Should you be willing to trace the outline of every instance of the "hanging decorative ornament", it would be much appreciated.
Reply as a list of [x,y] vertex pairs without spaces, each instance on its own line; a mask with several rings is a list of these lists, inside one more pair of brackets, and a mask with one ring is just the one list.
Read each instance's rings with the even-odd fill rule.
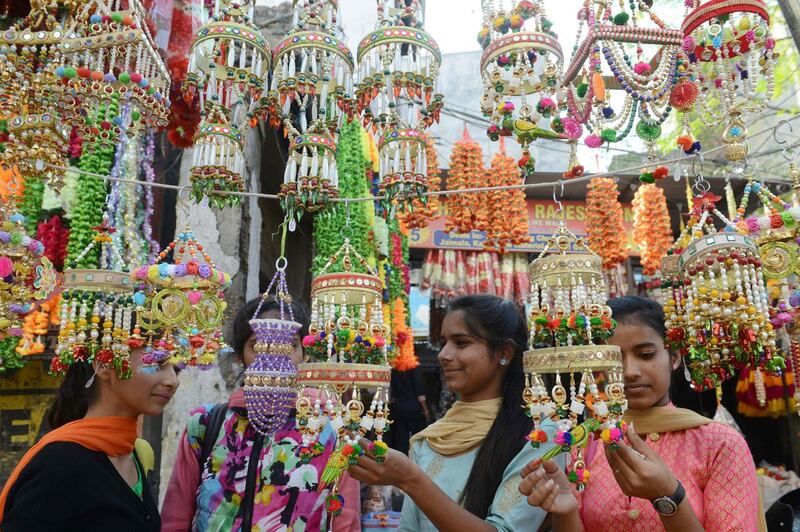
[[[289,357],[293,352],[298,332],[302,325],[295,322],[291,305],[292,299],[286,284],[286,258],[280,257],[276,265],[277,271],[263,295],[262,300],[249,323],[256,337],[254,349],[256,353],[254,362],[246,368],[244,382],[244,395],[249,418],[258,432],[268,437],[272,436],[286,424],[290,411],[294,406],[297,394],[295,386],[296,376],[296,368]],[[267,301],[272,296],[279,303],[280,319],[263,319],[259,317],[263,302]],[[270,296],[274,287],[276,295]]]
[[206,102],[203,118],[194,141],[194,147],[190,180],[192,185],[191,196],[198,204],[204,197],[208,199],[210,204],[218,208],[238,205],[241,201],[241,196],[224,192],[244,192],[245,188],[243,178],[245,172],[244,137],[237,127],[230,123],[223,108],[216,104],[217,95],[212,95],[211,100]]
[[[592,133],[585,138],[586,145],[593,148],[623,140],[635,129],[636,135],[650,145],[661,136],[661,125],[670,114],[669,94],[675,82],[675,74],[679,61],[682,39],[681,31],[669,28],[652,10],[653,1],[630,2],[630,11],[626,10],[625,2],[619,2],[619,12],[614,15],[612,2],[593,2],[585,0],[578,14],[578,31],[569,64],[564,73],[559,101],[566,106],[570,117],[589,128]],[[613,96],[618,93],[623,96],[621,103]],[[611,75],[610,80],[603,75],[609,70]],[[612,87],[621,89],[612,92]]]
[[52,187],[58,190],[62,183],[64,171],[50,166],[65,167],[70,128],[59,119],[59,114],[64,102],[64,90],[54,73],[60,58],[59,45],[65,34],[63,27],[48,9],[49,2],[33,0],[29,15],[0,35],[0,95],[0,118],[0,162],[5,167],[17,167],[20,173],[28,179],[47,179]]
[[[438,214],[439,208],[439,200],[437,195],[413,199],[410,208],[405,212],[400,213],[399,217],[403,224],[409,229],[426,227],[431,219]],[[441,187],[441,180],[436,147],[430,136],[426,135],[425,142],[426,153],[425,158],[427,167],[425,174],[427,180],[428,192],[438,192]]]
[[403,7],[395,9],[388,0],[377,0],[378,23],[377,28],[362,39],[357,51],[358,65],[356,70],[357,82],[355,92],[357,113],[363,113],[365,125],[370,121],[379,126],[392,114],[405,107],[409,108],[411,116],[419,117],[424,129],[439,119],[440,110],[443,106],[443,96],[439,76],[441,64],[441,53],[436,42],[423,28],[420,0],[412,0],[402,3]]
[[309,0],[294,2],[293,27],[276,47],[274,53],[274,70],[269,92],[261,106],[262,112],[269,112],[269,123],[277,128],[283,126],[284,134],[290,137],[312,130],[317,133],[337,131],[346,116],[352,116],[353,106],[351,95],[353,91],[353,57],[345,42],[338,37],[336,25],[339,6],[337,0]]
[[216,192],[244,192],[243,176],[245,172],[244,147],[247,130],[256,124],[256,108],[265,90],[271,63],[271,52],[268,44],[252,20],[254,4],[251,0],[218,0],[213,16],[199,28],[192,42],[187,75],[182,86],[183,98],[190,104],[197,99],[202,110],[202,121],[194,140],[195,147],[192,172],[192,196],[198,203],[205,196],[215,207],[236,206],[241,200],[241,196]]
[[586,198],[586,206],[587,226],[589,245],[602,259],[603,269],[610,270],[615,268],[627,259],[625,231],[623,225],[623,214],[622,207],[618,200],[619,192],[615,179],[611,178],[595,177],[589,183]]
[[[121,379],[131,378],[130,349],[137,344],[130,342],[134,312],[133,291],[133,282],[127,269],[115,270],[109,265],[114,263],[125,264],[112,242],[112,235],[117,231],[108,224],[109,217],[104,212],[102,225],[93,228],[96,234],[91,242],[65,271],[63,277],[63,288],[60,311],[60,326],[57,345],[50,366],[50,372],[55,375],[64,375],[72,364],[77,362],[100,363],[114,368]],[[100,251],[98,263],[94,268],[77,268],[76,265],[98,247]]]
[[[68,124],[79,128],[81,136],[90,143],[97,141],[112,144],[122,131],[132,137],[145,128],[165,127],[168,122],[170,76],[162,60],[147,23],[148,14],[139,0],[128,0],[125,10],[118,1],[100,0],[89,0],[76,7],[74,18],[65,24],[65,37],[60,43],[62,65],[55,68],[55,74],[64,82],[67,92],[67,105],[62,112]],[[111,104],[118,99],[118,110]]]
[[55,289],[57,284],[57,275],[50,261],[44,255],[44,246],[37,240],[31,238],[24,229],[25,219],[16,209],[15,186],[7,199],[0,202],[0,335],[21,336],[21,319],[32,310],[35,302],[46,300]]
[[[148,364],[160,364],[168,360],[183,366],[195,366],[201,369],[208,369],[216,362],[217,354],[227,350],[221,331],[223,315],[226,305],[223,291],[231,285],[230,275],[217,269],[196,239],[191,230],[187,227],[161,252],[155,262],[135,269],[132,276],[137,286],[133,297],[136,305],[137,321],[133,336],[142,346],[146,346],[146,359]],[[171,254],[172,263],[168,262]]]
[[[351,246],[349,238],[345,237],[343,245],[329,260],[312,282],[311,292],[312,306],[309,333],[303,340],[304,352],[311,361],[298,365],[297,380],[300,391],[297,402],[297,427],[303,434],[303,454],[312,455],[317,443],[317,438],[325,423],[330,423],[338,435],[337,447],[322,474],[320,487],[332,486],[327,509],[334,514],[342,501],[338,491],[338,480],[350,461],[354,462],[363,451],[358,444],[360,438],[373,430],[376,439],[371,450],[373,458],[381,462],[388,450],[382,436],[389,428],[389,386],[391,374],[387,352],[390,330],[384,322],[382,307],[382,281],[363,257]],[[369,410],[361,401],[361,389],[375,390]],[[315,399],[305,392],[308,387],[319,388],[319,394]],[[354,259],[366,273],[353,272]],[[353,395],[345,405],[342,397],[348,390]]]
[[419,129],[404,127],[389,127],[379,138],[378,145],[380,164],[380,171],[379,194],[385,197],[382,201],[384,211],[388,217],[393,217],[395,205],[403,212],[411,208],[415,198],[425,204],[427,200],[426,194],[428,187],[425,135]]
[[[483,186],[486,173],[483,162],[483,154],[481,145],[471,138],[465,124],[464,132],[461,139],[457,141],[451,153],[450,162],[450,169],[447,183],[449,190],[458,190],[479,187]],[[474,230],[485,230],[488,216],[485,192],[465,193],[448,195],[446,202],[446,231],[467,234]]]
[[653,184],[643,184],[636,191],[633,201],[633,238],[639,249],[644,276],[654,276],[661,267],[661,262],[673,242],[671,224],[665,196],[663,190]]
[[[561,138],[564,131],[555,99],[563,62],[563,55],[551,22],[545,15],[543,0],[522,0],[512,3],[513,7],[506,12],[503,0],[482,0],[483,25],[477,37],[484,51],[481,58],[480,67],[484,88],[481,104],[482,113],[491,123],[486,133],[493,140],[498,140],[500,136],[513,136],[522,148],[522,157],[518,163],[527,176],[535,170],[535,161],[530,152],[530,144],[538,138]],[[541,119],[549,121],[549,128],[540,127]],[[534,97],[539,98],[535,103],[528,100]]]
[[291,218],[301,219],[303,212],[316,212],[325,208],[331,201],[339,196],[338,181],[338,172],[336,164],[336,145],[332,136],[326,133],[309,133],[296,136],[290,141],[288,158],[284,173],[284,180],[278,195],[285,213]]
[[[686,358],[687,376],[694,389],[702,390],[716,387],[731,376],[737,368],[748,367],[774,372],[784,369],[784,362],[776,346],[775,333],[769,319],[769,301],[761,271],[763,266],[755,242],[737,230],[736,225],[717,209],[716,204],[721,198],[709,192],[708,184],[699,173],[694,186],[697,192],[688,224],[662,263],[662,289],[665,293],[665,310],[668,344]],[[717,232],[714,226],[714,217],[725,225],[724,231]]]
[[[524,189],[508,189],[491,191],[487,193],[487,205],[492,206],[502,205],[503,209],[493,208],[487,209],[488,215],[486,226],[486,239],[483,246],[485,250],[498,252],[504,254],[508,246],[521,246],[531,242],[528,225],[527,206]],[[520,169],[514,159],[506,153],[504,139],[500,138],[500,150],[493,156],[490,167],[486,172],[485,186],[515,186],[521,184],[523,180]]]
[[[617,445],[626,430],[622,417],[627,405],[622,380],[622,357],[618,347],[606,344],[615,327],[610,308],[606,305],[607,291],[601,271],[602,259],[589,248],[584,241],[566,228],[564,214],[559,205],[559,225],[540,254],[530,265],[531,293],[529,321],[530,331],[530,350],[525,352],[523,362],[526,375],[525,408],[535,423],[529,439],[534,448],[547,441],[547,435],[540,427],[543,420],[551,418],[557,426],[555,454],[577,448],[579,454],[568,475],[579,490],[584,488],[589,478],[581,447],[585,447],[589,432],[596,432],[606,444]],[[593,371],[606,371],[608,375],[604,400],[598,393]],[[555,374],[555,385],[549,392],[544,385],[543,374]],[[586,410],[585,397],[588,392],[595,398],[590,412]],[[569,374],[569,392],[562,382],[562,375]],[[580,424],[581,415],[587,420]]]
[[779,54],[775,50],[775,41],[770,32],[768,8],[763,0],[711,0],[701,5],[699,0],[687,2],[693,10],[687,14],[682,25],[684,52],[688,59],[682,85],[687,93],[691,92],[685,83],[690,82],[696,85],[697,102],[695,108],[698,116],[708,128],[725,127],[721,137],[726,144],[726,157],[735,163],[734,170],[740,173],[744,168],[743,159],[748,155],[746,120],[764,110],[773,96],[775,88],[774,68]]

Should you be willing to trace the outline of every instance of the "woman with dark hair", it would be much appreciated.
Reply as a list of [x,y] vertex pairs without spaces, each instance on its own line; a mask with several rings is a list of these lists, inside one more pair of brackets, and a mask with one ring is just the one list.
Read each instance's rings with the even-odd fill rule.
[[[326,492],[318,493],[319,478],[335,445],[335,433],[328,425],[319,437],[325,451],[305,463],[296,453],[302,444],[302,435],[296,430],[294,413],[277,433],[267,441],[249,422],[243,391],[241,387],[232,394],[227,403],[216,405],[204,405],[192,412],[181,440],[163,506],[162,531],[275,530],[320,530],[323,525]],[[249,324],[263,299],[257,298],[250,301],[237,313],[233,326],[232,348],[246,368],[255,361],[255,336]],[[349,477],[344,477],[341,490],[346,502],[342,514],[333,519],[334,530],[351,531],[360,529],[359,485]],[[292,306],[294,320],[302,324],[291,358],[295,366],[303,361],[301,338],[307,334],[309,319],[307,308],[293,301]],[[274,299],[263,301],[258,319],[280,318],[279,304]]]
[[178,381],[172,364],[144,367],[142,360],[142,349],[134,349],[129,356],[131,378],[122,379],[112,365],[76,361],[69,367],[48,415],[51,430],[25,454],[7,481],[0,497],[0,529],[6,532],[70,530],[93,531],[157,531],[161,528],[158,510],[145,478],[148,467],[145,453],[153,450],[137,441],[137,422],[140,415],[160,415],[178,387]]
[[[522,355],[528,340],[526,322],[514,303],[494,296],[476,295],[459,298],[451,304],[442,324],[442,338],[445,343],[438,356],[449,388],[461,397],[443,418],[412,438],[410,458],[392,449],[382,464],[363,456],[349,471],[355,478],[370,484],[388,484],[396,486],[406,493],[401,530],[429,532],[437,530],[454,531],[537,530],[545,517],[545,512],[528,506],[517,488],[522,468],[530,461],[548,451],[553,444],[544,445],[535,451],[525,440],[533,425],[521,405],[524,382]],[[548,420],[542,427],[553,438],[556,426]]]
[[608,301],[617,325],[610,343],[620,347],[623,358],[625,393],[629,405],[624,417],[628,423],[628,444],[621,442],[617,450],[602,446],[602,442],[591,440],[584,455],[592,477],[586,489],[579,493],[572,490],[563,470],[556,463],[535,461],[526,468],[519,488],[531,504],[553,513],[554,532],[588,530],[745,531],[766,530],[754,464],[746,443],[740,434],[731,428],[688,410],[674,407],[670,401],[669,391],[672,373],[680,366],[680,356],[667,350],[664,344],[666,333],[663,308],[653,300],[637,296],[625,296]]

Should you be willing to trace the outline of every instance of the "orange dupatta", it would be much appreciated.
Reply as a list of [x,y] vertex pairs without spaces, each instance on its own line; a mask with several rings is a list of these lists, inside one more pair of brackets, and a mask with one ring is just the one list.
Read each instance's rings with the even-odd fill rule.
[[11,488],[25,467],[39,451],[47,445],[54,442],[69,442],[76,443],[92,451],[98,451],[112,457],[132,454],[137,436],[137,419],[132,417],[94,417],[82,419],[68,423],[48,433],[37,443],[27,451],[13,471],[5,485],[0,496],[0,523],[2,519],[8,494]]

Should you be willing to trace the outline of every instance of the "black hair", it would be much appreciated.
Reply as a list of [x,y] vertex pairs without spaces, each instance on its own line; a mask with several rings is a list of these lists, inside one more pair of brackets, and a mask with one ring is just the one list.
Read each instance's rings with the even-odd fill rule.
[[87,362],[77,361],[68,368],[65,376],[47,413],[46,419],[50,429],[55,429],[66,424],[84,418],[89,407],[97,398],[97,386],[93,384],[87,388],[86,385],[94,374],[93,366]]
[[660,335],[662,339],[666,339],[666,334],[665,315],[662,307],[659,303],[652,299],[640,296],[632,295],[610,299],[607,303],[612,311],[612,317],[617,323],[634,324],[640,324],[648,327],[654,330]]
[[[253,333],[249,323],[262,301],[262,297],[258,297],[247,302],[238,312],[234,320],[232,334],[232,340],[231,345],[240,361],[243,356],[245,344]],[[310,320],[307,307],[301,302],[293,298],[291,305],[292,311],[294,315],[294,320],[302,325],[299,334],[301,338],[307,334]],[[260,314],[273,310],[279,310],[280,306],[274,297],[271,297],[262,303]],[[287,310],[287,320],[288,318],[288,308]]]
[[460,500],[465,509],[482,519],[486,518],[490,506],[501,483],[505,469],[523,447],[532,428],[532,422],[521,406],[524,387],[524,377],[522,354],[527,344],[528,332],[525,318],[514,302],[490,295],[471,295],[458,298],[449,305],[448,312],[463,311],[464,321],[471,334],[487,343],[492,353],[509,346],[513,348],[513,353],[502,383],[502,403],[498,414],[481,446],[478,451]]

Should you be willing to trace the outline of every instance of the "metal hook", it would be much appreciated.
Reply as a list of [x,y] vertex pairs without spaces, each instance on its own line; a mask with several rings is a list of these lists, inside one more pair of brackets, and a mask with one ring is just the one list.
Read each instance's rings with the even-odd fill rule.
[[346,215],[345,226],[350,226],[350,205],[349,198],[344,198],[345,212]]
[[188,225],[189,222],[190,212],[188,200],[188,194],[190,190],[190,185],[185,185],[178,190],[177,198],[177,202],[180,206],[185,218],[184,223]]
[[[558,213],[563,212],[563,207],[562,203],[559,199],[563,196],[564,188],[564,184],[563,180],[559,180],[559,182],[554,183],[553,190],[553,200],[558,207],[556,212]],[[556,193],[556,187],[560,183],[561,187],[560,195],[557,198]]]
[[[692,159],[691,170],[694,177],[702,177],[704,165],[704,157],[702,152],[698,152],[696,156]],[[700,164],[700,170],[698,173],[695,167],[696,162],[699,158]]]
[[793,133],[793,128],[790,122],[785,119],[781,119],[775,127],[772,132],[775,143],[781,145],[785,145],[789,142],[785,139],[779,140],[777,136],[778,131],[782,126],[786,125],[789,129],[789,133]]

